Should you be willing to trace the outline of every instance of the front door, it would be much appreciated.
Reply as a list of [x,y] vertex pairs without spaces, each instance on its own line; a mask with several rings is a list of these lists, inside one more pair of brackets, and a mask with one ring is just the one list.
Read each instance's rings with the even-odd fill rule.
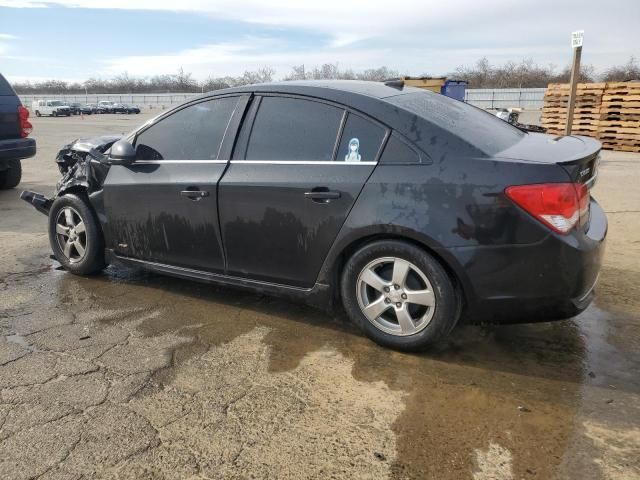
[[265,96],[254,101],[241,132],[234,157],[220,184],[220,210],[221,226],[230,275],[302,287],[310,287],[314,284],[325,257],[361,190],[374,168],[386,131],[381,125],[334,105],[297,97]]
[[105,234],[107,246],[120,256],[201,270],[222,272],[225,266],[218,223],[217,189],[219,180],[228,164],[231,148],[225,149],[230,137],[234,136],[237,128],[233,124],[246,104],[247,97],[230,96],[211,99],[188,105],[153,124],[135,136],[136,162],[129,166],[111,166],[104,184],[105,211],[108,221]]

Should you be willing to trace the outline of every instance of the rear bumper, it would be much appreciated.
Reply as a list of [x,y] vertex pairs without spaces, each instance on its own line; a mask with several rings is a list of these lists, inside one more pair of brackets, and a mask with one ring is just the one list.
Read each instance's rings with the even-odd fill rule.
[[590,224],[587,232],[578,232],[565,236],[550,234],[541,242],[529,245],[485,246],[449,250],[461,265],[465,279],[467,306],[464,319],[471,321],[516,323],[565,319],[576,315],[588,307],[593,298],[604,252],[608,225],[604,210],[592,199]]
[[31,138],[22,138],[18,139],[0,140],[0,167],[3,166],[1,162],[6,162],[12,160],[17,160],[32,157],[36,154],[36,141]]

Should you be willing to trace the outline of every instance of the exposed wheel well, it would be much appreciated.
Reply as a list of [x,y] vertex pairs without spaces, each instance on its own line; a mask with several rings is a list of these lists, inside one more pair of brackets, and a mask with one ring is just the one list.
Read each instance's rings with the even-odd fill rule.
[[[348,259],[359,249],[365,245],[372,242],[382,240],[396,240],[405,242],[413,245],[427,252],[435,258],[444,269],[451,280],[461,300],[461,308],[463,308],[467,300],[463,285],[458,276],[448,263],[436,252],[424,244],[413,239],[400,235],[396,235],[384,233],[371,235],[358,239],[345,247],[334,263],[332,275],[336,285],[340,284],[343,269]],[[335,295],[339,297],[340,288],[335,288]]]

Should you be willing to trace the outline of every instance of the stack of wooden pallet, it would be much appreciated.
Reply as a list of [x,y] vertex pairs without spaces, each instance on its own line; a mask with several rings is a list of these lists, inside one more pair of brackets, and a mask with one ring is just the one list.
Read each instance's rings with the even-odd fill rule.
[[[601,106],[606,83],[579,83],[577,87],[573,121],[572,134],[596,137],[600,122]],[[546,128],[548,133],[560,135],[564,134],[567,117],[568,103],[570,91],[569,84],[549,84],[544,97],[544,105],[542,115],[542,125]]]
[[624,151],[640,152],[640,82],[618,82],[614,83],[607,83],[605,91],[602,98],[600,120],[598,131],[598,137],[603,144],[603,148]]
[[[640,152],[640,82],[611,82],[609,83],[584,83],[577,86],[572,134],[590,136],[598,139],[603,143],[603,148],[623,151]],[[564,135],[567,117],[569,90],[569,84],[550,84],[545,92],[542,119],[542,124],[549,134]]]

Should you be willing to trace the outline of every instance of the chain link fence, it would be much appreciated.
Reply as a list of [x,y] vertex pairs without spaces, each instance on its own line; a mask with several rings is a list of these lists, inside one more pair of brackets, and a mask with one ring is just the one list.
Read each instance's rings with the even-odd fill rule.
[[[119,103],[136,105],[142,108],[151,109],[167,109],[184,102],[199,95],[194,93],[167,93],[163,94],[109,94],[65,95],[19,95],[24,106],[30,107],[33,101],[42,99],[61,100],[70,103],[97,103],[101,101],[109,101]],[[465,95],[465,101],[475,106],[485,109],[516,107],[535,110],[543,108],[545,88],[525,88],[521,89],[467,89]]]
[[525,88],[521,89],[467,89],[465,95],[465,102],[484,109],[491,109],[515,107],[531,110],[541,110],[544,104],[544,96],[545,88]]

